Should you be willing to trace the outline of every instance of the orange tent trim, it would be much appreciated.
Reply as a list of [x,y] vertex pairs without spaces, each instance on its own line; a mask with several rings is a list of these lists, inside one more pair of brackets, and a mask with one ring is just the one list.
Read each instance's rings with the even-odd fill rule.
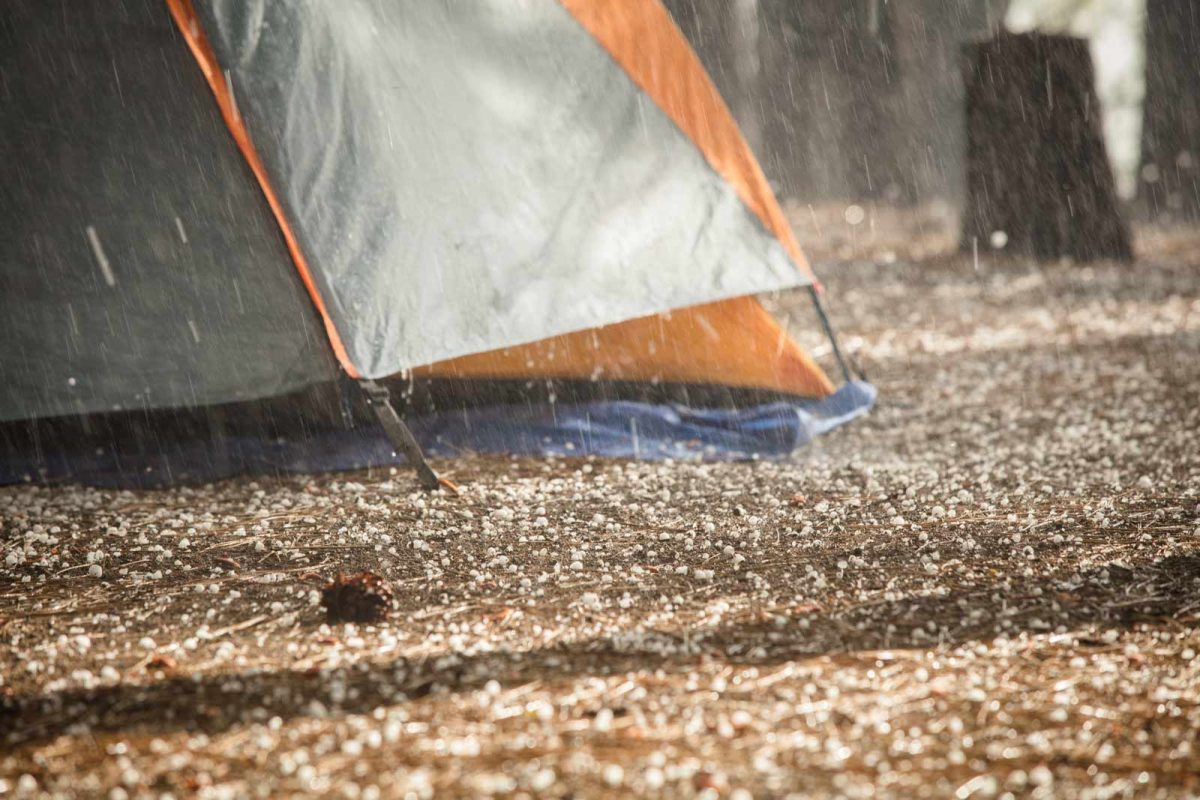
[[240,117],[217,58],[201,28],[191,0],[165,0],[173,18],[201,69],[215,97],[224,120],[243,156],[251,168],[280,227],[293,262],[312,301],[323,321],[331,347],[341,367],[352,378],[359,378],[360,374],[351,361],[312,276],[311,271],[285,215],[281,204],[270,183],[260,158]]
[[835,390],[828,378],[754,297],[740,297],[549,338],[530,344],[465,356],[413,370],[417,377],[538,380],[552,377],[579,380],[617,380],[739,386],[813,397],[825,397]]

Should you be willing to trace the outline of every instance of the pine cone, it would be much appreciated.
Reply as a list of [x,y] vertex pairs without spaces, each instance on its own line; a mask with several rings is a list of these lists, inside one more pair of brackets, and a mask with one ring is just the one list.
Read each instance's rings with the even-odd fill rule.
[[322,590],[322,602],[330,622],[376,622],[385,619],[390,611],[393,599],[392,589],[385,579],[375,573],[365,572],[356,575],[340,574]]

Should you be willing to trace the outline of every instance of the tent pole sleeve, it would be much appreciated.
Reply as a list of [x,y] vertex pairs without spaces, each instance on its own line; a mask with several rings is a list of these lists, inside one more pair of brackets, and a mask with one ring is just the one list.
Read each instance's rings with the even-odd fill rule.
[[820,295],[815,286],[810,284],[808,290],[824,331],[830,342],[835,357],[845,381],[850,383],[853,379],[851,371],[839,345],[837,337],[825,309]]
[[390,441],[397,451],[403,454],[408,462],[415,468],[421,486],[427,490],[437,489],[441,484],[439,477],[429,464],[416,440],[407,426],[396,412],[391,402],[388,389],[372,380],[360,380],[359,382],[369,403]]

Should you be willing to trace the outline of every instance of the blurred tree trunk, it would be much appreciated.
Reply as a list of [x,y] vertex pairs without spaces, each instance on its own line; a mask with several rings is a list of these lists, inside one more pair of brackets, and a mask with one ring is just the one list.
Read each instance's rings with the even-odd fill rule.
[[1008,0],[844,0],[664,0],[725,98],[768,174],[782,194],[804,200],[916,202],[935,197],[958,199],[963,191],[960,45],[964,40],[994,33],[1002,18]]
[[760,0],[763,82],[768,115],[763,124],[765,148],[788,195],[808,200],[919,202],[935,197],[959,198],[962,191],[962,155],[960,46],[964,40],[996,32],[1008,0],[859,0],[831,3],[820,0]]
[[958,207],[963,197],[965,137],[961,112],[964,95],[961,58],[962,44],[967,41],[993,37],[999,30],[1007,7],[1007,0],[913,0],[907,3],[888,2],[886,7],[892,29],[896,66],[900,81],[893,99],[893,119],[902,133],[900,162],[907,182],[907,193],[915,202],[944,197]]
[[733,66],[733,80],[737,87],[737,92],[731,96],[729,105],[743,132],[755,153],[761,155],[762,149],[760,102],[761,98],[760,75],[760,31],[758,9],[758,0],[729,0],[727,14],[728,38]]
[[1042,258],[1069,256],[1079,260],[1106,258],[1129,260],[1132,256],[1129,229],[1120,215],[1114,181],[1101,130],[1101,113],[1087,41],[1064,36],[1002,34],[990,40],[966,45],[967,194],[961,245],[966,249],[989,246],[995,233],[1001,231],[1010,251]]
[[757,0],[665,0],[665,5],[696,52],[733,115],[754,152],[762,158],[761,124],[763,113],[761,108],[762,90],[760,83],[760,30]]
[[765,138],[787,194],[807,199],[834,198],[849,200],[869,197],[891,180],[892,167],[889,160],[894,151],[887,140],[892,131],[883,121],[883,99],[894,76],[887,39],[876,4],[862,1],[829,3],[818,0],[761,0],[763,27],[768,33],[762,68],[766,85],[765,107],[772,112],[763,123]]
[[1146,37],[1146,92],[1143,110],[1142,167],[1139,177],[1139,193],[1143,207],[1152,219],[1181,219],[1200,223],[1200,4],[1194,0],[1147,0]]

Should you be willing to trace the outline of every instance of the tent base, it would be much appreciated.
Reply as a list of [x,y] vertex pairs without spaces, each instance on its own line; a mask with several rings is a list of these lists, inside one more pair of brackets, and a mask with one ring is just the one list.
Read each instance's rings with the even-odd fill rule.
[[[816,437],[866,413],[874,403],[876,390],[864,382],[851,382],[824,399],[779,401],[737,410],[688,408],[676,405],[624,401],[528,406],[500,406],[447,411],[409,418],[407,422],[421,445],[431,456],[452,457],[470,453],[613,457],[649,460],[740,460],[784,457]],[[347,430],[328,430],[290,437],[229,436],[126,442],[110,448],[63,448],[37,453],[0,452],[0,484],[81,484],[104,487],[148,488],[203,483],[243,475],[272,475],[352,470],[403,463],[379,427],[359,425]]]

